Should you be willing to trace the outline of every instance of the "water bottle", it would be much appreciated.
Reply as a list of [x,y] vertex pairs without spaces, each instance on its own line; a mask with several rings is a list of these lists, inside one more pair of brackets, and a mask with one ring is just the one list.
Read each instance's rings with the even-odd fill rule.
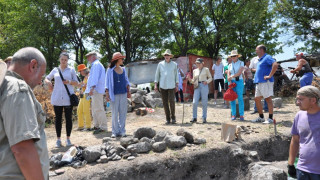
[[89,95],[87,95],[86,99],[89,101],[91,98],[91,96]]
[[110,108],[110,103],[108,101],[106,104],[107,109],[109,106]]

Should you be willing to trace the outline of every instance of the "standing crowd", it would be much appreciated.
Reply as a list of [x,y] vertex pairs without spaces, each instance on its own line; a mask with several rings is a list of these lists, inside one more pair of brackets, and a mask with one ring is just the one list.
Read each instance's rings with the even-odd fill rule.
[[[49,160],[46,139],[46,135],[44,130],[46,117],[41,105],[37,100],[33,92],[33,88],[42,83],[42,78],[46,71],[46,59],[37,48],[27,47],[19,50],[12,57],[8,57],[5,62],[0,61],[0,179],[49,179]],[[207,123],[207,110],[209,90],[209,84],[213,79],[215,85],[214,104],[217,104],[217,96],[220,85],[223,94],[232,85],[234,93],[238,96],[235,100],[225,102],[225,108],[231,107],[231,120],[236,120],[236,100],[238,101],[239,107],[240,121],[244,121],[244,103],[243,99],[244,83],[246,84],[246,94],[249,98],[251,90],[255,95],[256,112],[260,115],[251,122],[273,123],[273,109],[272,98],[274,89],[275,73],[280,70],[278,81],[282,74],[282,70],[274,59],[266,53],[267,49],[264,45],[260,45],[255,48],[257,56],[250,61],[242,61],[238,59],[242,56],[235,50],[231,51],[227,61],[229,65],[223,66],[220,56],[212,68],[212,74],[202,58],[197,58],[195,62],[196,66],[191,73],[185,74],[172,59],[171,51],[167,49],[163,55],[165,59],[158,64],[155,74],[155,91],[160,91],[166,117],[166,124],[176,124],[175,107],[175,96],[177,101],[184,102],[182,82],[184,77],[194,87],[192,124],[197,122],[197,110],[200,99],[202,103],[202,122]],[[72,116],[74,87],[80,88],[80,100],[77,111],[78,117],[78,130],[94,131],[95,134],[107,131],[107,119],[104,108],[103,97],[111,104],[112,114],[112,138],[126,136],[127,98],[131,98],[130,89],[130,84],[123,64],[125,56],[118,52],[114,53],[107,71],[98,58],[95,52],[87,53],[86,57],[91,66],[90,70],[83,64],[78,65],[77,71],[84,77],[82,81],[78,78],[74,69],[68,66],[69,55],[64,52],[59,57],[59,66],[53,69],[45,78],[44,82],[52,92],[51,99],[55,115],[55,126],[57,138],[56,147],[61,147],[62,116],[64,112],[66,123],[66,146],[71,146]],[[297,53],[298,66],[290,72],[300,74],[300,88],[297,94],[296,103],[300,110],[296,115],[292,128],[292,138],[289,151],[288,170],[289,175],[301,179],[320,180],[320,90],[310,85],[312,81],[312,69],[306,60],[302,58],[303,54]],[[299,160],[297,166],[293,165],[299,151]],[[269,113],[268,118],[264,118],[263,109]],[[262,107],[261,99],[263,98],[266,106]],[[91,129],[91,121],[93,121],[93,126]]]

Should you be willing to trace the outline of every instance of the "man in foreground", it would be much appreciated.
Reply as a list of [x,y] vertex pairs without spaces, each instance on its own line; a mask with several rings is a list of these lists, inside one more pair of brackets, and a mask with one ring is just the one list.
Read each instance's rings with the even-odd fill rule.
[[[309,85],[299,89],[297,93],[296,104],[302,110],[298,112],[295,117],[291,132],[292,136],[289,153],[288,168],[288,172],[291,177],[297,176],[298,180],[320,180],[320,90],[313,86]],[[294,165],[295,159],[298,153],[299,151],[299,159],[296,170]]]
[[35,97],[32,90],[35,86],[39,85],[46,69],[46,61],[43,55],[38,49],[30,47],[20,49],[20,50],[14,54],[11,64],[5,76],[3,83],[0,87],[0,172],[0,179],[48,179],[49,163],[48,151],[46,141],[46,136],[44,130],[46,118],[41,106]]

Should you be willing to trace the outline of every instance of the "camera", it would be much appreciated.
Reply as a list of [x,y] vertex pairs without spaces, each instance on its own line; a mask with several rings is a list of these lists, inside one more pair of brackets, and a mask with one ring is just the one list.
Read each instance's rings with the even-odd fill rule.
[[239,81],[239,76],[234,78],[236,79],[234,80]]
[[85,95],[81,93],[80,96],[80,98],[83,98],[84,96]]

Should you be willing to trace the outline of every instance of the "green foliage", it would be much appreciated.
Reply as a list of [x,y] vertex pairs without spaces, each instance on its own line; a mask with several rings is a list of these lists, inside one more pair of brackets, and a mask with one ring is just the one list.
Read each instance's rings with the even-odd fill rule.
[[280,18],[282,18],[281,23],[281,27],[288,29],[293,29],[295,36],[290,43],[294,43],[294,41],[300,41],[305,42],[305,48],[301,49],[310,52],[316,51],[320,51],[320,13],[319,8],[320,10],[320,4],[318,0],[283,0],[279,1],[275,1],[275,8],[278,13]]

